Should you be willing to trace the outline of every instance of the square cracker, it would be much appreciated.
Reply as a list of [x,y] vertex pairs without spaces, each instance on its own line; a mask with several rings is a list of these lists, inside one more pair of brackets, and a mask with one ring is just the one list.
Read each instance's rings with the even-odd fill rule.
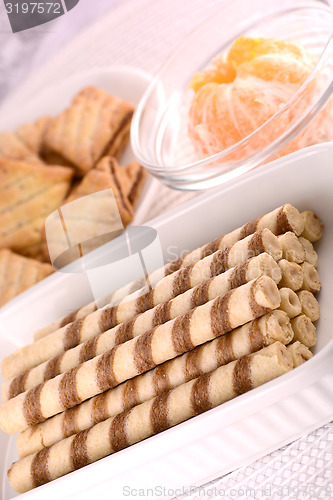
[[[62,225],[57,219],[47,221],[46,233],[43,234],[44,240],[44,258],[48,259],[48,253],[57,267],[65,265],[79,257],[79,253],[76,247],[80,242],[83,254],[85,254],[112,239],[126,226],[130,223],[133,217],[133,210],[124,192],[123,186],[120,180],[119,171],[121,170],[116,159],[109,157],[105,157],[97,165],[86,174],[80,183],[76,185],[61,208]],[[111,187],[113,194],[113,199],[107,191]],[[64,238],[64,229],[68,237]]]
[[112,96],[101,90],[94,87],[87,87],[74,97],[70,106],[56,118],[52,120],[48,126],[44,137],[43,146],[46,152],[52,152],[60,155],[76,167],[79,174],[83,175],[91,169],[105,155],[110,154],[119,155],[124,147],[129,135],[129,128],[134,109],[133,105],[117,97]]
[[133,215],[133,211],[125,193],[123,185],[121,180],[120,173],[121,168],[115,158],[111,157],[104,157],[91,171],[87,173],[80,183],[73,189],[66,201],[66,203],[87,195],[109,188],[112,188],[114,196],[116,200],[123,225],[126,226],[132,221]]
[[66,167],[56,167],[48,168],[6,158],[0,158],[0,248],[8,248],[23,254],[26,248],[32,248],[41,243],[41,233],[46,217],[56,209],[57,209],[68,193],[73,175],[73,170]]
[[16,133],[19,139],[25,143],[30,150],[34,152],[36,155],[40,155],[42,152],[42,147],[44,136],[46,129],[52,118],[49,116],[44,116],[32,123],[27,123],[22,125],[17,129]]
[[14,253],[7,249],[0,249],[0,306],[1,306],[19,294],[54,272],[52,265],[41,263]]
[[20,138],[16,133],[10,132],[2,132],[0,135],[0,157],[4,157],[22,161],[26,161],[30,163],[43,165],[42,161],[34,151],[24,142]]

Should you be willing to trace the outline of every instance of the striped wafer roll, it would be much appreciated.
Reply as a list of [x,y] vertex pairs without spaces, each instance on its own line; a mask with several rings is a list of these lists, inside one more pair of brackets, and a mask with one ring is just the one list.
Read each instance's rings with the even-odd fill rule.
[[[109,305],[115,305],[116,301],[112,299],[114,298],[116,293],[114,290],[113,292],[90,303],[81,307],[65,316],[38,330],[34,334],[34,341],[38,341],[39,339],[43,338],[57,330],[75,321],[83,318],[96,311],[97,310]],[[127,285],[118,290],[121,297],[118,299],[126,297],[130,293],[137,291],[147,284],[146,278],[135,282],[137,284],[136,288],[132,283],[131,291],[129,285]],[[163,270],[160,270],[160,279],[164,278]],[[156,272],[156,282],[158,281]],[[124,293],[126,288],[128,293]],[[152,285],[151,281],[148,282]],[[120,293],[122,289],[123,293]]]
[[304,247],[295,234],[295,233],[289,231],[277,237],[281,246],[283,259],[293,262],[300,263],[304,262],[306,255]]
[[249,236],[222,251],[218,251],[211,255],[162,279],[152,288],[143,295],[137,292],[124,299],[116,306],[109,306],[101,310],[96,311],[85,318],[74,322],[40,340],[22,348],[3,360],[2,367],[4,378],[12,378],[70,349],[119,324],[131,319],[136,315],[163,303],[212,277],[217,275],[247,260],[251,257],[267,252],[277,260],[281,257],[282,252],[277,238],[268,228]]
[[283,344],[277,342],[251,355],[248,355],[192,380],[143,403],[95,425],[86,430],[61,441],[35,454],[30,455],[13,464],[8,472],[9,481],[16,491],[22,493],[60,477],[72,471],[120,450],[202,413],[281,375],[290,371],[293,366],[291,355]]
[[290,262],[285,259],[281,259],[278,263],[281,269],[282,273],[282,278],[279,284],[280,287],[284,287],[289,288],[294,291],[301,289],[303,284],[303,273],[302,269],[300,265],[294,262]]
[[316,329],[314,325],[306,315],[302,314],[292,319],[291,320],[291,325],[294,332],[294,336],[293,341],[298,341],[305,345],[307,348],[313,347],[316,343]]
[[83,362],[103,353],[115,346],[139,335],[157,326],[186,313],[191,309],[223,295],[232,289],[242,285],[262,275],[269,275],[277,284],[281,278],[281,270],[272,257],[267,254],[263,253],[205,282],[166,302],[146,311],[130,320],[100,334],[96,337],[66,351],[59,356],[37,366],[17,377],[4,383],[2,387],[2,397],[5,401],[40,384],[41,383],[67,371]]
[[288,316],[283,311],[273,311],[230,332],[193,350],[163,364],[148,372],[122,384],[79,405],[25,430],[17,438],[17,447],[20,458],[39,451],[73,434],[84,430],[99,422],[141,403],[179,385],[241,357],[256,351],[277,341],[287,344],[293,339],[293,333]]
[[301,312],[310,318],[312,322],[318,320],[320,316],[320,309],[319,304],[317,300],[311,292],[307,290],[303,290],[297,293],[301,306]]
[[309,262],[303,262],[305,263],[301,264],[301,268],[303,273],[303,282],[302,289],[307,290],[313,293],[319,292],[321,288],[321,283],[320,278],[318,272],[315,267],[308,263]]
[[313,357],[313,354],[308,347],[307,347],[302,343],[298,341],[295,342],[287,346],[287,350],[291,355],[293,363],[294,368],[295,368],[301,365],[312,357]]
[[[222,250],[255,232],[266,228],[271,230],[272,234],[279,235],[291,230],[298,236],[304,231],[304,219],[295,207],[289,204],[286,204],[270,212],[211,242],[166,265],[164,269],[155,271],[148,276],[150,282],[153,286],[160,279],[162,275],[168,275],[182,268],[193,264],[218,250]],[[96,307],[96,303],[91,303],[39,330],[35,334],[35,341],[58,329],[95,311]],[[112,306],[131,293],[144,286],[141,279],[116,291],[105,299],[103,306],[109,301]]]
[[302,216],[304,220],[304,229],[301,236],[307,239],[311,242],[315,242],[319,240],[322,236],[323,228],[323,223],[315,213],[309,210],[302,212]]
[[197,261],[221,248],[225,248],[259,230],[265,229],[269,229],[273,234],[278,235],[282,234],[288,231],[293,231],[296,235],[300,235],[304,227],[304,222],[297,209],[296,209],[288,203],[263,216],[219,238],[197,250],[186,255],[181,259],[170,264],[169,268],[173,270],[176,268],[179,269],[178,265],[186,266],[193,263],[193,258]]
[[303,246],[305,253],[305,258],[304,260],[315,267],[317,267],[318,261],[318,256],[316,251],[315,251],[313,246],[311,242],[305,238],[301,237],[298,237],[299,241]]
[[0,406],[0,428],[9,433],[14,433],[41,422],[54,415],[123,382],[149,370],[162,363],[232,330],[280,306],[280,295],[276,284],[270,277],[263,276],[229,292],[223,296],[191,310],[186,314],[157,327],[135,338],[117,346],[104,354],[87,361],[67,372],[47,381],[33,389],[19,395]]
[[112,293],[103,298],[104,300],[97,304],[95,301],[81,307],[75,311],[70,313],[67,315],[38,330],[34,334],[34,342],[42,338],[64,326],[76,320],[84,317],[92,313],[110,303],[112,295]]
[[288,316],[289,318],[293,318],[301,314],[302,310],[299,298],[295,292],[289,288],[281,288],[279,291],[281,299],[280,310],[284,311]]

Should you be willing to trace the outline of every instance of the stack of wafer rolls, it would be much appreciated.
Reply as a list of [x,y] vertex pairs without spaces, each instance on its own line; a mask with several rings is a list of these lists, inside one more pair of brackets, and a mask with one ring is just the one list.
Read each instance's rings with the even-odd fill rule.
[[167,429],[250,390],[291,370],[293,366],[292,356],[283,344],[276,342],[274,344],[250,355],[240,358],[192,380],[106,420],[40,451],[24,458],[13,464],[8,472],[9,479],[15,490],[22,493],[73,471]]
[[24,457],[71,435],[88,428],[97,423],[156,396],[160,393],[164,392],[237,359],[256,351],[277,341],[287,344],[293,339],[293,333],[288,316],[283,311],[273,311],[230,332],[169,361],[146,373],[121,384],[73,408],[57,415],[40,424],[30,427],[17,436],[17,446],[20,458]]
[[195,287],[190,289],[170,300],[134,317],[134,318],[106,331],[101,333],[77,346],[64,352],[60,355],[47,361],[4,383],[2,387],[2,397],[4,401],[32,388],[39,384],[71,369],[79,364],[105,352],[111,348],[139,335],[158,325],[185,314],[194,308],[218,297],[223,295],[230,290],[238,287],[261,275],[271,276],[277,284],[281,279],[281,272],[277,263],[267,253],[263,253]]
[[17,437],[17,447],[20,459],[8,472],[9,480],[16,491],[23,492],[52,480],[186,420],[301,365],[312,356],[310,349],[316,342],[316,329],[314,323],[319,317],[319,304],[314,295],[321,289],[317,268],[318,256],[312,244],[322,233],[322,225],[318,217],[308,211],[302,213],[287,204],[227,234],[150,274],[147,285],[136,282],[108,295],[100,309],[93,303],[37,332],[33,343],[18,350],[3,361],[2,370],[6,380],[2,387],[3,403],[0,407],[0,427],[7,433],[21,432]]
[[137,337],[117,346],[103,354],[81,364],[69,371],[45,382],[28,391],[13,398],[0,407],[0,427],[7,432],[14,433],[40,422],[64,410],[75,406],[83,401],[138,375],[201,344],[230,331],[280,306],[280,297],[277,286],[273,280],[266,276],[262,276],[194,309]]
[[157,305],[161,304],[199,284],[241,263],[254,256],[266,252],[273,256],[275,260],[280,260],[282,253],[277,237],[268,229],[264,229],[239,241],[223,250],[217,251],[193,264],[174,272],[160,280],[147,292],[142,295],[136,292],[121,300],[117,306],[108,306],[61,328],[44,338],[20,349],[5,359],[2,364],[2,370],[5,378],[11,378],[60,354],[66,350],[76,346],[106,330],[131,319],[137,315]]
[[[162,275],[166,276],[182,268],[193,264],[218,250],[222,250],[232,245],[238,241],[258,231],[266,228],[276,235],[280,235],[286,232],[292,232],[299,237],[304,231],[304,226],[305,222],[304,218],[294,206],[286,204],[240,227],[193,251],[188,253],[183,257],[175,260],[165,265],[163,269],[155,271],[148,276],[149,282],[153,284],[160,280]],[[62,327],[95,311],[98,306],[93,302],[65,316],[45,327],[35,332],[35,341]],[[140,289],[143,285],[142,280],[138,280],[128,285],[123,287],[108,295],[99,302],[99,308],[108,304],[113,305],[131,293]]]

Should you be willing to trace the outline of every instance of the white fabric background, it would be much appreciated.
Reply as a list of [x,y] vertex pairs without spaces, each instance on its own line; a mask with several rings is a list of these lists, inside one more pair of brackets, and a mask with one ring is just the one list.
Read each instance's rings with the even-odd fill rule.
[[120,0],[81,0],[76,8],[53,22],[22,32],[13,34],[5,10],[4,3],[0,1],[0,101],[22,83],[37,68],[54,56],[57,52],[86,27],[90,25],[104,14],[124,2]]

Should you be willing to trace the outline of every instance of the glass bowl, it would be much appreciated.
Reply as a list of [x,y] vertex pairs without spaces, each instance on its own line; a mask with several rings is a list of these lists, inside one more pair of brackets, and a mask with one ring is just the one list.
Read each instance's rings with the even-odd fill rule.
[[[333,140],[333,12],[330,6],[319,0],[308,1],[290,0],[234,0],[193,32],[164,66],[148,87],[134,115],[131,131],[131,140],[134,153],[140,163],[148,169],[150,173],[169,187],[181,190],[194,190],[207,189],[226,182],[271,160],[310,145]],[[275,114],[255,131],[234,145],[211,156],[201,157],[196,153],[189,137],[187,117],[191,92],[188,86],[194,74],[206,68],[214,57],[227,51],[233,42],[243,34],[254,37],[277,38],[298,42],[314,57],[316,63],[312,72],[303,84]],[[287,127],[281,127],[281,123],[287,123]]]

